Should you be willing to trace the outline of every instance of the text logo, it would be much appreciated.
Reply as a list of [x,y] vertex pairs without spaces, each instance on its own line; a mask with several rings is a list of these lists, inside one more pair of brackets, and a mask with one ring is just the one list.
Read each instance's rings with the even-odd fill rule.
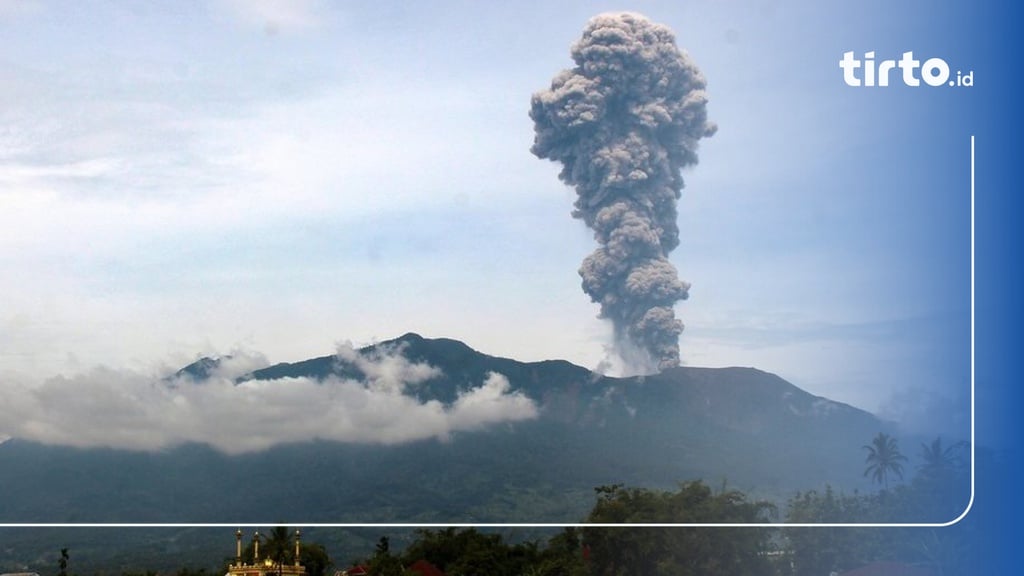
[[934,57],[921,61],[915,58],[912,51],[904,52],[899,60],[888,59],[876,63],[874,51],[865,52],[862,59],[856,59],[853,51],[846,51],[838,65],[843,71],[844,82],[849,86],[885,87],[890,85],[890,77],[894,76],[902,81],[904,85],[912,87],[920,86],[922,82],[930,87],[945,86],[973,87],[973,70],[963,71],[957,70],[954,77],[948,63],[941,58]]

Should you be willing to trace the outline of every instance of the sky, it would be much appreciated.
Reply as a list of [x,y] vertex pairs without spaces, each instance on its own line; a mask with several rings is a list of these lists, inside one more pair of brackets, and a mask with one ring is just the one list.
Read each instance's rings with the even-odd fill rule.
[[[680,345],[684,365],[749,366],[773,372],[810,392],[919,427],[964,430],[970,379],[970,120],[972,88],[856,88],[845,85],[839,62],[846,50],[897,59],[905,50],[947,60],[954,71],[983,65],[953,32],[964,23],[961,13],[921,12],[922,3],[823,6],[816,2],[610,2],[436,3],[206,0],[188,3],[81,2],[0,0],[0,348],[0,371],[8,401],[31,412],[50,410],[37,391],[62,383],[150,382],[202,356],[258,357],[265,363],[296,361],[411,333],[462,340],[484,353],[527,361],[561,358],[594,369],[608,360],[613,331],[580,288],[579,262],[596,247],[591,231],[570,215],[576,193],[557,179],[559,166],[531,155],[530,98],[572,63],[568,50],[592,15],[628,9],[667,26],[707,79],[708,115],[719,131],[700,142],[699,164],[684,171],[685,187],[679,205],[680,246],[669,256],[691,293],[675,310],[686,326]],[[478,389],[494,391],[526,418],[531,409],[493,380]]]

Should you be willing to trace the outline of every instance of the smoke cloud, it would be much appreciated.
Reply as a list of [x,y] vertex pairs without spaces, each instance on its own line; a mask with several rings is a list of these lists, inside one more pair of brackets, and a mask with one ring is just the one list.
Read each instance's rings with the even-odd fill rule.
[[679,365],[679,337],[684,325],[675,317],[674,304],[688,297],[689,284],[681,280],[667,256],[679,243],[676,206],[684,184],[679,170],[697,163],[698,140],[713,135],[717,127],[707,119],[705,80],[699,69],[677,48],[672,31],[635,13],[602,14],[589,21],[580,40],[570,48],[576,67],[561,72],[553,79],[550,89],[533,94],[530,115],[535,124],[535,140],[531,150],[537,157],[562,163],[559,178],[578,193],[573,214],[591,228],[600,246],[584,260],[579,270],[584,291],[601,307],[600,316],[612,321],[618,355],[631,367],[646,371]]
[[473,430],[496,424],[537,418],[536,403],[518,391],[512,391],[507,377],[491,372],[480,385],[463,391],[451,404],[415,398],[416,385],[442,375],[440,370],[427,364],[410,362],[396,348],[366,356],[345,344],[338,349],[338,359],[353,363],[367,376],[360,381],[332,377],[321,380],[306,378],[237,381],[238,377],[268,364],[261,356],[234,354],[218,363],[207,378],[195,380],[188,376],[163,377],[101,367],[72,377],[59,376],[38,382],[9,378],[0,389],[0,440],[11,437],[51,444],[81,447],[103,447],[147,451],[164,449],[188,443],[203,443],[229,454],[255,452],[281,444],[319,439],[350,443],[397,444],[433,438],[445,439],[453,432]]

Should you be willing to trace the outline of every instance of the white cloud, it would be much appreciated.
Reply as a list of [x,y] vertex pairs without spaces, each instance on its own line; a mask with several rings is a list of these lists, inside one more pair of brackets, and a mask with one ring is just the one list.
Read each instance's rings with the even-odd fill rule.
[[500,373],[490,372],[481,386],[461,393],[452,406],[449,413],[457,429],[477,429],[496,421],[530,419],[536,415],[536,407],[530,399],[520,393],[510,393],[511,385],[507,378]]
[[351,343],[342,343],[337,346],[337,357],[344,362],[352,364],[364,374],[369,388],[382,391],[401,394],[407,386],[415,385],[442,375],[440,370],[428,364],[422,363],[410,363],[403,357],[401,349],[396,350],[386,347],[379,347],[365,355],[354,348]]
[[480,386],[464,391],[450,406],[435,400],[422,401],[407,393],[411,386],[442,375],[436,367],[407,360],[398,349],[363,356],[347,345],[339,347],[339,359],[354,363],[368,377],[363,381],[330,377],[322,381],[309,378],[289,378],[236,382],[236,377],[266,363],[262,357],[235,353],[206,380],[194,381],[187,377],[169,379],[133,371],[100,367],[69,377],[59,376],[37,383],[16,376],[0,390],[0,404],[6,407],[0,418],[0,437],[9,436],[51,444],[85,447],[109,447],[133,450],[158,450],[186,443],[204,443],[230,454],[258,451],[280,444],[318,439],[342,442],[395,444],[432,438],[446,439],[452,432],[478,429],[492,424],[536,418],[538,410],[532,400],[512,390],[506,377],[492,372]]

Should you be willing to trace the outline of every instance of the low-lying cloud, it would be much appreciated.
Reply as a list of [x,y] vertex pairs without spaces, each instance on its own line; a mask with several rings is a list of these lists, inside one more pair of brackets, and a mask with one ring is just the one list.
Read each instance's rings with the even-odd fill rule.
[[442,375],[438,368],[406,359],[399,350],[384,350],[368,356],[345,344],[338,349],[338,359],[356,366],[366,377],[360,380],[332,376],[321,380],[307,377],[238,381],[238,377],[267,364],[260,356],[235,354],[222,362],[205,378],[197,381],[186,375],[168,377],[100,367],[72,376],[58,376],[34,383],[20,377],[0,388],[0,438],[7,436],[49,444],[88,448],[101,447],[147,451],[165,449],[188,443],[207,444],[224,453],[235,454],[258,451],[286,443],[321,440],[355,443],[396,444],[434,438],[445,440],[452,432],[473,430],[500,423],[534,419],[539,412],[533,400],[512,389],[506,376],[492,372],[478,385],[462,391],[454,401],[420,400],[414,394],[418,384]]

